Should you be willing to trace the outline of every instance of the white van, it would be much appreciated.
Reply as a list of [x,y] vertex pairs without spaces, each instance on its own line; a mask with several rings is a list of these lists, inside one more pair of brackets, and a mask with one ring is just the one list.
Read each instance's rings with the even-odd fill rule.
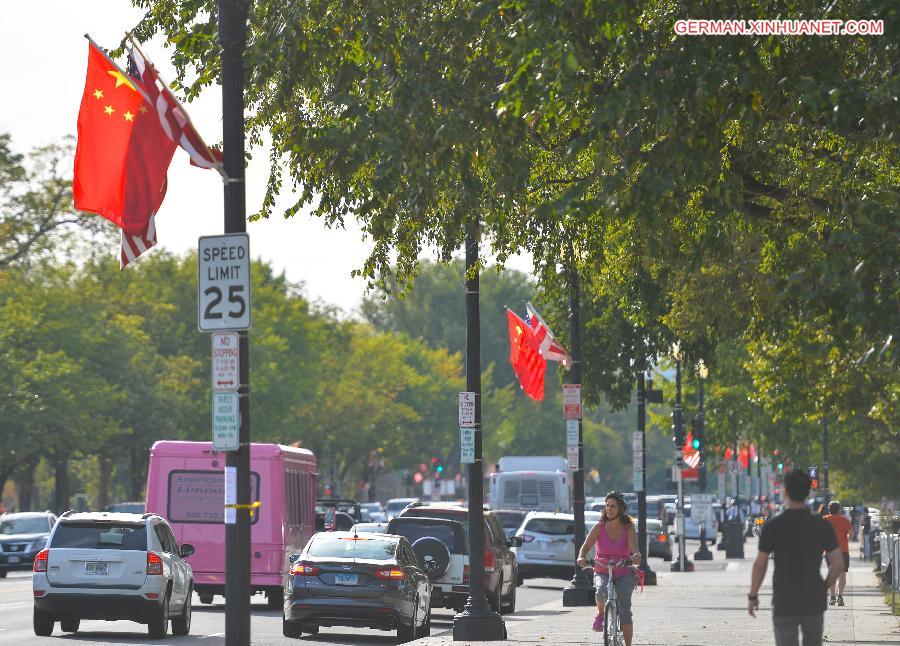
[[490,497],[492,509],[521,510],[556,512],[571,512],[570,479],[567,472],[531,471],[498,472],[490,475]]

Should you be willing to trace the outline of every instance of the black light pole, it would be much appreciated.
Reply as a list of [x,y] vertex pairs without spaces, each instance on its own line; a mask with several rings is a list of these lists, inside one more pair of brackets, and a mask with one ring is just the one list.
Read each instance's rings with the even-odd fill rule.
[[823,471],[823,485],[826,498],[826,502],[830,502],[831,496],[829,485],[829,438],[828,419],[827,417],[823,417]]
[[[701,442],[700,447],[701,453],[699,467],[699,482],[701,494],[706,492],[707,467],[704,454],[706,450],[705,439],[704,381],[708,375],[708,369],[701,358],[697,366],[698,386],[698,392],[696,422],[697,432]],[[706,543],[706,521],[701,524],[700,544],[699,548],[694,554],[694,560],[712,560],[713,556]]]
[[[574,485],[575,554],[576,558],[573,578],[563,591],[563,606],[594,606],[595,596],[592,580],[577,563],[578,553],[585,540],[584,499],[584,451],[582,419],[578,418],[578,469],[573,473]],[[569,314],[572,367],[569,373],[569,384],[581,384],[582,377],[580,355],[580,307],[578,271],[573,258],[568,272],[569,284]]]
[[466,342],[466,369],[467,391],[475,393],[474,448],[474,462],[468,465],[468,514],[470,549],[470,571],[469,596],[463,611],[453,618],[453,641],[499,641],[507,639],[505,625],[501,617],[488,606],[484,588],[484,528],[481,405],[479,291],[479,279],[477,268],[479,251],[478,242],[479,233],[477,220],[466,224],[465,244],[467,337]]
[[683,484],[681,473],[683,466],[683,450],[685,439],[683,424],[683,419],[681,383],[681,362],[682,356],[680,348],[677,344],[673,348],[673,355],[676,367],[676,396],[673,417],[675,428],[675,465],[678,489],[678,499],[676,527],[679,537],[679,558],[672,563],[670,570],[684,572],[689,570],[690,562],[687,558],[684,531],[684,499]]
[[643,451],[641,459],[641,469],[640,480],[641,486],[638,491],[638,535],[639,549],[641,553],[641,567],[646,585],[657,585],[657,574],[650,568],[647,557],[648,551],[646,525],[646,496],[647,492],[646,481],[646,406],[647,402],[662,403],[662,390],[652,390],[652,381],[649,389],[645,389],[645,374],[642,370],[637,376],[637,419],[638,431],[641,435]]
[[[226,646],[248,646],[250,642],[250,487],[249,483],[250,461],[249,368],[248,332],[239,330],[239,414],[240,418],[239,449],[226,453],[226,467],[236,467],[236,519],[234,524],[226,524],[225,635]],[[225,234],[246,232],[244,166],[244,110],[243,99],[244,73],[243,56],[246,40],[246,26],[249,4],[244,0],[218,0],[218,36],[221,49],[223,116],[223,162],[226,179],[224,188]]]

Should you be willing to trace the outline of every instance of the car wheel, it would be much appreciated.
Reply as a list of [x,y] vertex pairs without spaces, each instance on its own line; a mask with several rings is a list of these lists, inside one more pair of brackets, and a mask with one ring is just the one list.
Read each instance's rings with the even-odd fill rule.
[[282,633],[284,637],[293,638],[300,638],[302,634],[301,625],[297,623],[287,621],[283,615],[282,624]]
[[503,581],[502,576],[495,591],[491,592],[488,596],[489,604],[495,613],[501,613]]
[[671,552],[670,552],[663,557],[665,562],[670,562],[673,560],[673,556]]
[[522,574],[517,574],[517,578],[516,583],[517,587],[520,586],[524,585],[525,580]]
[[200,593],[199,598],[201,602],[202,603],[207,605],[212,604],[214,596],[215,595],[209,594],[201,594]]
[[52,634],[55,622],[52,619],[50,614],[43,611],[36,607],[34,607],[33,614],[33,628],[36,636],[49,636]]
[[73,633],[77,632],[80,626],[80,619],[76,617],[71,617],[60,620],[60,625],[63,632]]
[[161,639],[165,638],[168,630],[169,594],[167,592],[161,605],[152,615],[148,623],[148,631],[150,638],[157,639]]
[[192,612],[191,602],[193,590],[192,587],[189,587],[187,596],[180,616],[172,619],[172,634],[181,636],[188,635],[190,631]]
[[320,628],[318,624],[300,624],[301,632],[306,633],[312,635],[318,635]]
[[0,570],[0,578],[6,578],[7,574],[7,570]]
[[414,640],[416,635],[416,628],[418,608],[418,601],[416,598],[413,608],[413,614],[409,625],[400,624],[397,629],[397,633],[398,643],[405,643]]
[[501,611],[502,614],[511,614],[515,612],[516,602],[517,586],[511,586],[510,592],[506,604],[502,606]]
[[284,602],[284,589],[280,587],[278,588],[273,588],[268,590],[267,595],[267,605],[268,609],[273,610],[281,609]]

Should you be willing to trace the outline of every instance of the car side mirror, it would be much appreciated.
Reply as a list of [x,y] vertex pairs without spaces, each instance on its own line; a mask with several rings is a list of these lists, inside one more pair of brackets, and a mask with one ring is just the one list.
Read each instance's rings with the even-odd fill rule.
[[289,556],[289,561],[292,565],[293,564],[300,558],[300,554],[294,553]]
[[521,547],[523,543],[522,536],[513,536],[508,540],[509,547]]
[[195,546],[186,543],[181,545],[180,550],[180,556],[183,558],[187,558],[195,553]]

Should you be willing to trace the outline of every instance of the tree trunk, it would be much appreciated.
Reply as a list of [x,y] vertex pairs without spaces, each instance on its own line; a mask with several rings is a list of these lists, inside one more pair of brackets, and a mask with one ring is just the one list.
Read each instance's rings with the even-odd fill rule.
[[54,504],[56,513],[61,514],[69,509],[71,495],[68,468],[68,458],[59,458],[55,465],[55,499]]
[[144,449],[137,447],[131,448],[131,468],[129,476],[129,484],[130,488],[129,495],[129,501],[137,501],[144,500],[144,494],[143,490],[146,482],[147,458],[147,453]]
[[14,476],[18,498],[18,504],[17,511],[31,511],[35,510],[38,501],[34,501],[34,471],[37,464],[33,462],[28,464]]
[[97,455],[98,465],[98,490],[96,504],[96,509],[103,510],[109,503],[109,488],[110,472],[111,468],[109,459],[104,455]]

